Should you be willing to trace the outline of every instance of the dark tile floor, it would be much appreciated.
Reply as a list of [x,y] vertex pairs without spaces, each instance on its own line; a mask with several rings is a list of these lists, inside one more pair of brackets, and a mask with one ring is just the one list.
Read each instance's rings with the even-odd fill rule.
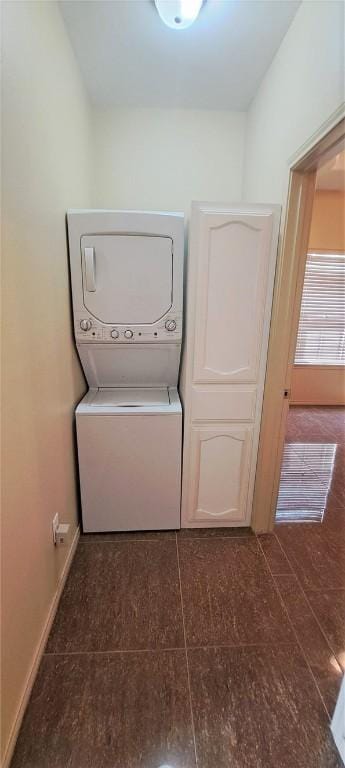
[[[340,768],[341,764],[328,727],[345,663],[345,571],[340,562],[344,555],[344,513],[341,481],[342,461],[335,461],[323,522],[293,523],[286,517],[271,535],[255,537],[249,530],[188,531],[147,534],[82,535],[21,729],[11,768]],[[334,408],[326,413],[312,409],[307,413],[291,410],[288,437],[291,443],[323,442],[341,444],[343,439],[342,412]],[[309,477],[308,454],[304,454],[300,469]]]
[[[345,669],[345,408],[331,408],[311,407],[307,408],[293,407],[289,413],[285,451],[286,461],[282,471],[281,492],[281,511],[278,504],[278,520],[273,537],[271,546],[266,542],[268,560],[291,619],[308,660],[315,680],[329,713],[333,712],[342,673]],[[278,542],[290,568],[291,576],[277,561],[276,542]]]

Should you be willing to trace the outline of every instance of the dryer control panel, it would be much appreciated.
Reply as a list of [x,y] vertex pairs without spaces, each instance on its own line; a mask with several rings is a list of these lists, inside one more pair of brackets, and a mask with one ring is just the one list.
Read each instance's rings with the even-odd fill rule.
[[146,342],[153,343],[157,341],[162,342],[176,342],[181,340],[182,332],[182,315],[172,314],[170,313],[160,321],[152,326],[140,325],[105,325],[101,323],[91,315],[84,313],[79,313],[75,319],[75,336],[78,343],[97,341],[104,343],[115,344],[125,343]]

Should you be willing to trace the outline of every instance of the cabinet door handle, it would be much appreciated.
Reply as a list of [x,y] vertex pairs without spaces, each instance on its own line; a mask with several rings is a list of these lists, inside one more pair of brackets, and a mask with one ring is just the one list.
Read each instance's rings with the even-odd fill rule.
[[93,247],[85,247],[84,251],[85,269],[86,285],[86,289],[88,292],[92,292],[96,291],[95,268],[95,253]]

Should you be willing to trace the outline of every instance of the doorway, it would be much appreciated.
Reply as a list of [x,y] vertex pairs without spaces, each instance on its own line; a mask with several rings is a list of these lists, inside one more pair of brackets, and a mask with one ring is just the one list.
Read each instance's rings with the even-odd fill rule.
[[344,366],[345,362],[345,150],[320,165],[316,175],[312,214],[292,375],[287,423],[275,523],[294,522],[320,522],[333,516],[333,510],[344,508],[345,396]]
[[[293,385],[296,390],[295,357],[308,253],[315,193],[321,172],[321,167],[331,162],[344,150],[345,120],[343,119],[316,140],[291,164],[290,177],[284,232],[278,257],[275,290],[272,315],[259,450],[253,506],[252,526],[257,533],[272,531],[274,526],[279,492],[289,409]],[[342,388],[343,370],[337,366]]]

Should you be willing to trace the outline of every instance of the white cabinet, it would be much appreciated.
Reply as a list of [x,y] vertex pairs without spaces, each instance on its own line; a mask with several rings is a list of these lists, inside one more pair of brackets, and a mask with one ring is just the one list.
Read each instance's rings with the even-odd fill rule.
[[223,521],[239,521],[245,508],[248,485],[250,452],[252,439],[252,427],[248,425],[236,425],[221,424],[209,426],[192,427],[191,434],[191,496],[190,503],[191,519],[195,522],[201,523],[211,519],[215,522],[223,524]]
[[248,525],[250,521],[261,413],[278,236],[280,210],[278,206],[216,205],[195,203],[192,210],[188,272],[186,332],[181,379],[181,392],[185,413],[182,506],[182,526]]

